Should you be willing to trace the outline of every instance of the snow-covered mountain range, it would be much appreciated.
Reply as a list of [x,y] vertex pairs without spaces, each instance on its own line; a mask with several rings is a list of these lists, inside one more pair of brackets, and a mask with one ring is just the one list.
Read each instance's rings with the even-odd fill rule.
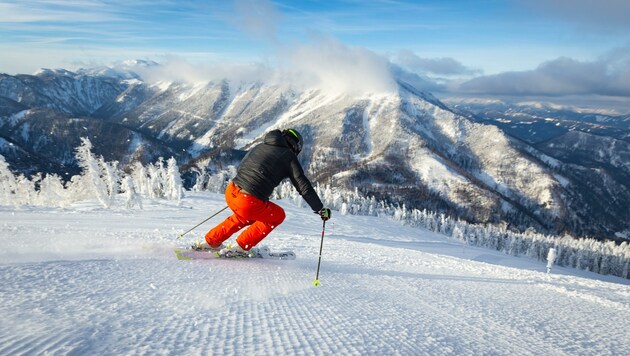
[[[529,113],[508,111],[503,116],[443,103],[431,95],[418,89],[401,77],[397,79],[397,90],[385,93],[347,94],[259,82],[212,81],[208,82],[149,82],[132,72],[100,69],[76,71],[44,70],[34,75],[0,75],[0,152],[13,169],[27,174],[42,171],[71,175],[77,171],[73,154],[81,137],[89,137],[96,153],[125,164],[134,160],[153,161],[159,156],[176,158],[184,171],[197,167],[213,171],[237,162],[244,152],[270,129],[292,127],[302,132],[307,141],[301,159],[313,181],[414,208],[433,210],[474,222],[504,222],[521,229],[531,227],[548,232],[607,237],[630,228],[630,152],[627,131],[620,124],[615,130],[591,132],[579,126],[565,127],[565,120],[554,121],[564,128],[557,133],[545,132],[544,139],[520,129],[525,123],[509,125],[508,119]],[[600,114],[599,126],[613,127]],[[561,112],[548,111],[542,122]],[[616,124],[619,118],[606,117]]]

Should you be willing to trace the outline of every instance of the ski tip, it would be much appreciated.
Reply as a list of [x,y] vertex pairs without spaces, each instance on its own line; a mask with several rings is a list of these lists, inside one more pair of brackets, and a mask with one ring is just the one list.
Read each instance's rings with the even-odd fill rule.
[[180,250],[176,249],[174,251],[179,261],[180,260],[192,260],[192,258],[184,255],[181,253],[185,251],[186,250]]
[[320,284],[319,280],[315,279],[317,280],[315,280],[312,282],[313,286],[314,286],[318,287],[322,285]]

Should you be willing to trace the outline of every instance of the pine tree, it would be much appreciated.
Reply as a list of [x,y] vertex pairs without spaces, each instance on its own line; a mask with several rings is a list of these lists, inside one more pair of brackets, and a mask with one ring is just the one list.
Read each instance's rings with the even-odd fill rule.
[[9,166],[4,157],[5,156],[0,155],[0,205],[6,205],[15,204],[15,197],[17,186],[16,179],[13,173],[10,171]]
[[205,166],[200,168],[193,168],[193,170],[196,174],[195,184],[194,185],[191,190],[194,192],[199,192],[204,190],[207,185],[207,180],[208,178]]
[[170,200],[175,200],[180,204],[183,197],[183,185],[177,162],[172,156],[167,162],[166,174],[165,191],[166,198]]
[[83,169],[81,182],[84,186],[84,191],[91,193],[96,196],[100,203],[106,208],[110,207],[111,203],[111,200],[107,186],[103,178],[103,173],[102,168],[97,159],[93,155],[91,151],[92,145],[88,138],[81,138],[81,145],[76,150],[76,156],[79,166]]
[[137,191],[132,176],[125,176],[122,181],[121,187],[124,193],[125,199],[125,205],[128,210],[136,205],[141,209],[143,209],[142,200],[140,195]]
[[455,225],[453,229],[452,230],[452,237],[453,237],[459,240],[465,240],[463,231],[462,231],[458,225]]
[[143,196],[150,196],[150,189],[148,173],[146,168],[139,162],[135,162],[132,167],[131,172],[131,177],[133,180],[137,193]]
[[65,188],[63,183],[60,177],[54,174],[48,174],[41,180],[40,185],[38,196],[38,200],[40,205],[47,206],[59,206],[63,207],[68,203],[68,199],[70,196]]
[[163,176],[164,168],[164,164],[163,159],[161,156],[156,163],[148,166],[147,170],[149,179],[149,196],[152,198],[160,198],[164,196],[164,188],[163,190],[164,182]]
[[15,193],[15,204],[19,206],[26,205],[30,205],[34,203],[37,193],[35,189],[34,181],[30,180],[25,176],[21,174],[16,180]]
[[109,200],[112,201],[115,195],[119,192],[120,188],[120,172],[118,168],[118,161],[106,162],[101,156],[98,160],[98,163],[101,168],[103,181],[104,182]]

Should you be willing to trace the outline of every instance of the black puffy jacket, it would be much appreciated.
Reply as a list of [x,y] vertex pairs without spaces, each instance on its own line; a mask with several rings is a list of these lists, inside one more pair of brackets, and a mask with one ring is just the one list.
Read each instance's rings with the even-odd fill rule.
[[294,186],[313,210],[318,211],[323,208],[323,204],[307,178],[296,156],[290,149],[280,130],[273,130],[266,135],[263,143],[252,148],[243,159],[240,164],[233,182],[247,192],[264,201],[268,201],[273,191],[285,178],[289,178]]

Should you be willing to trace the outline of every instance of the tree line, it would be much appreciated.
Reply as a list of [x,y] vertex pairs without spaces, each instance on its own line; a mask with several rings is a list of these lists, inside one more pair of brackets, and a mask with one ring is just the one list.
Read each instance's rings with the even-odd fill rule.
[[[394,204],[364,196],[356,189],[352,191],[317,185],[316,189],[325,205],[344,214],[387,217],[405,224],[424,228],[462,241],[468,245],[492,249],[516,256],[522,255],[546,262],[550,247],[556,249],[555,264],[630,279],[630,245],[627,241],[619,244],[612,241],[604,242],[587,238],[576,238],[568,235],[558,236],[540,234],[531,229],[524,232],[512,231],[504,224],[473,224],[430,211],[409,208],[404,204]],[[96,198],[104,208],[109,208],[119,202],[128,208],[142,208],[142,198],[162,198],[181,202],[185,191],[177,162],[173,157],[165,161],[161,158],[156,162],[145,166],[137,162],[131,165],[126,171],[118,167],[118,162],[106,162],[102,156],[97,157],[92,152],[92,146],[88,138],[82,138],[81,144],[74,152],[82,172],[65,182],[55,174],[38,174],[32,177],[16,176],[11,172],[4,158],[0,154],[0,205],[22,206],[27,205],[64,207],[79,201]],[[195,182],[191,189],[195,191],[209,191],[221,194],[237,171],[234,166],[218,171],[209,171],[205,169],[194,169]],[[286,181],[274,190],[273,199],[292,199],[299,207],[305,204],[290,182]]]

